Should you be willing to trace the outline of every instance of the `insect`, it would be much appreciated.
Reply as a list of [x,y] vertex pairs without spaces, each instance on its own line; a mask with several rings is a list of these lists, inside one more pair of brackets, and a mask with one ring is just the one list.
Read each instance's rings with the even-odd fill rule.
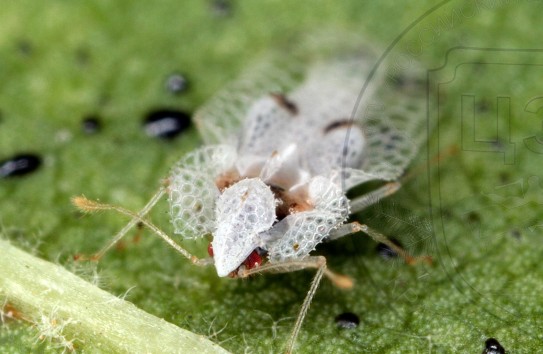
[[[186,155],[173,168],[167,182],[139,213],[135,213],[120,207],[99,203],[80,197],[73,199],[76,205],[86,211],[113,209],[133,218],[96,257],[100,257],[132,227],[140,221],[196,265],[214,265],[220,277],[244,278],[254,274],[268,272],[288,272],[311,268],[318,270],[300,310],[286,349],[291,352],[312,299],[323,276],[342,288],[353,287],[352,279],[327,269],[325,257],[310,254],[320,242],[333,240],[360,231],[385,244],[410,263],[430,259],[413,257],[376,230],[357,222],[346,223],[349,214],[362,210],[397,191],[401,185],[399,180],[415,154],[424,131],[424,94],[414,74],[395,71],[393,75],[376,69],[377,55],[364,45],[350,44],[348,49],[325,45],[323,55],[311,53],[313,63],[300,65],[293,59],[272,64],[265,61],[215,96],[196,113],[196,123],[206,145]],[[171,220],[175,233],[186,239],[212,235],[208,259],[199,259],[181,247],[165,233],[144,217],[166,193],[169,199]],[[345,194],[350,188],[369,181],[383,181],[382,186],[350,201]]]

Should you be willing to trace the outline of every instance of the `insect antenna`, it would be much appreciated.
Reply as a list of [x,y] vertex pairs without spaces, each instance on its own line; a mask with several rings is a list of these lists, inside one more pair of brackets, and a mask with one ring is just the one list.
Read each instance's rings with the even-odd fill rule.
[[95,212],[105,210],[112,210],[131,218],[128,224],[123,227],[113,238],[109,243],[104,246],[101,250],[91,257],[91,260],[100,260],[106,252],[110,249],[125,236],[130,229],[139,223],[144,225],[161,238],[179,253],[189,260],[193,263],[199,265],[205,265],[212,264],[212,261],[207,259],[200,259],[190,253],[178,244],[163,231],[151,222],[143,217],[147,214],[166,192],[166,187],[161,187],[144,207],[144,208],[137,213],[119,206],[97,202],[97,201],[90,200],[83,196],[72,197],[72,202],[76,207],[85,212]]

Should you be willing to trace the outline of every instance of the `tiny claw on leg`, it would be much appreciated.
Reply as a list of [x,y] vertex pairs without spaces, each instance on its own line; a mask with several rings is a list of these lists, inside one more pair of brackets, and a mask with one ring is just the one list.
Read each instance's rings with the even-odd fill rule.
[[433,263],[433,258],[430,256],[419,256],[415,257],[411,256],[408,255],[405,259],[406,263],[409,265],[415,265],[420,263],[423,262],[429,265],[432,265]]
[[335,286],[341,289],[352,289],[354,285],[354,283],[353,279],[345,275],[337,274],[333,272],[328,269],[326,269],[324,275],[329,279],[330,279]]
[[92,212],[105,209],[108,209],[108,207],[98,202],[90,200],[83,196],[75,196],[71,198],[71,200],[72,204],[82,211],[87,212]]

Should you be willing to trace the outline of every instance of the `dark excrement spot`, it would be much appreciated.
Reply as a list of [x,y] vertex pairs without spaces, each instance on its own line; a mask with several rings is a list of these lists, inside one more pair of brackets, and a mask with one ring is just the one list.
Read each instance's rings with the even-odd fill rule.
[[359,317],[355,314],[350,312],[346,312],[341,314],[340,314],[335,317],[335,321],[338,328],[345,329],[352,329],[358,327],[358,326],[360,322]]
[[38,169],[42,162],[42,158],[35,154],[26,153],[18,154],[10,158],[0,161],[0,178],[14,177],[26,175],[31,173]]
[[143,126],[147,136],[165,139],[173,139],[182,132],[190,127],[191,122],[191,118],[189,114],[183,111],[168,109],[158,109],[148,113],[144,121]]
[[85,134],[91,135],[100,132],[102,125],[100,118],[97,116],[92,115],[87,117],[83,119],[82,124],[82,129]]
[[505,348],[494,338],[488,338],[485,342],[485,348],[482,353],[483,354],[505,354]]

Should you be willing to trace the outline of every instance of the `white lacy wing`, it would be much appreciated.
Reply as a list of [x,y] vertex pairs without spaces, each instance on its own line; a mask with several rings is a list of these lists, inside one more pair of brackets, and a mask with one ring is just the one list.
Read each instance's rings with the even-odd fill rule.
[[297,83],[297,77],[301,69],[298,61],[281,60],[272,56],[264,58],[257,64],[244,71],[240,77],[223,88],[202,106],[194,115],[194,120],[198,130],[206,144],[236,144],[240,136],[240,132],[248,112],[257,100],[273,92],[284,92],[293,88]]
[[383,79],[369,105],[365,107],[359,106],[355,118],[362,125],[366,140],[366,145],[363,162],[359,168],[345,168],[344,173],[344,187],[348,189],[370,179],[376,179],[390,181],[398,179],[404,172],[416,154],[422,144],[427,138],[429,126],[427,124],[425,74],[419,67],[413,67],[394,74],[384,74]]
[[262,247],[268,251],[270,260],[276,262],[298,259],[305,257],[334,229],[344,223],[349,214],[349,202],[340,187],[326,177],[316,176],[308,184],[308,196],[314,203],[315,209],[288,215],[282,220],[275,224],[272,229],[262,234]]
[[187,239],[202,237],[213,232],[215,228],[215,206],[220,193],[216,183],[217,176],[232,167],[237,159],[236,149],[228,145],[213,145],[203,147],[193,151],[183,157],[171,170],[168,190],[171,222],[174,228],[174,233],[178,234]]
[[[303,75],[298,61],[266,61],[245,73],[241,79],[229,85],[200,109],[195,116],[196,124],[206,143],[220,143],[232,147],[238,163],[246,157],[252,161],[265,160],[275,151],[291,151],[290,145],[295,144],[300,158],[300,168],[310,171],[313,176],[322,176],[347,189],[370,180],[395,180],[402,175],[425,137],[425,92],[421,83],[422,78],[417,70],[400,71],[396,67],[393,75],[389,75],[387,66],[375,67],[379,57],[368,47],[349,43],[349,50],[338,50],[339,55],[330,47],[326,47],[328,56],[318,56],[316,63],[310,64]],[[304,257],[335,227],[344,221],[345,217],[323,210],[294,214],[273,226],[268,235],[282,233],[289,244],[266,245],[275,250],[271,258],[275,260]],[[212,209],[206,208],[206,216],[202,218],[203,229],[211,230]],[[314,228],[319,231],[317,237],[309,235]],[[271,93],[285,95],[280,99]],[[184,210],[177,210],[178,215],[183,215]]]
[[[331,175],[332,171],[343,170],[341,183],[347,189],[370,180],[393,180],[399,178],[413,158],[425,136],[425,93],[420,72],[415,69],[401,71],[396,68],[392,77],[385,66],[376,67],[378,56],[370,47],[363,45],[358,47],[350,42],[348,50],[337,50],[342,54],[336,57],[329,47],[327,55],[321,55],[302,75],[299,59],[278,61],[266,60],[248,71],[237,81],[229,85],[215,96],[196,113],[195,118],[198,128],[206,143],[225,143],[236,147],[240,157],[246,154],[259,155],[266,159],[273,151],[278,151],[293,143],[299,145],[303,167],[311,170],[314,175]],[[277,99],[272,98],[271,93],[284,93],[286,99],[297,108],[297,114],[288,113]],[[345,126],[335,129],[335,137],[322,134],[328,126],[344,121],[357,123],[351,127]]]

